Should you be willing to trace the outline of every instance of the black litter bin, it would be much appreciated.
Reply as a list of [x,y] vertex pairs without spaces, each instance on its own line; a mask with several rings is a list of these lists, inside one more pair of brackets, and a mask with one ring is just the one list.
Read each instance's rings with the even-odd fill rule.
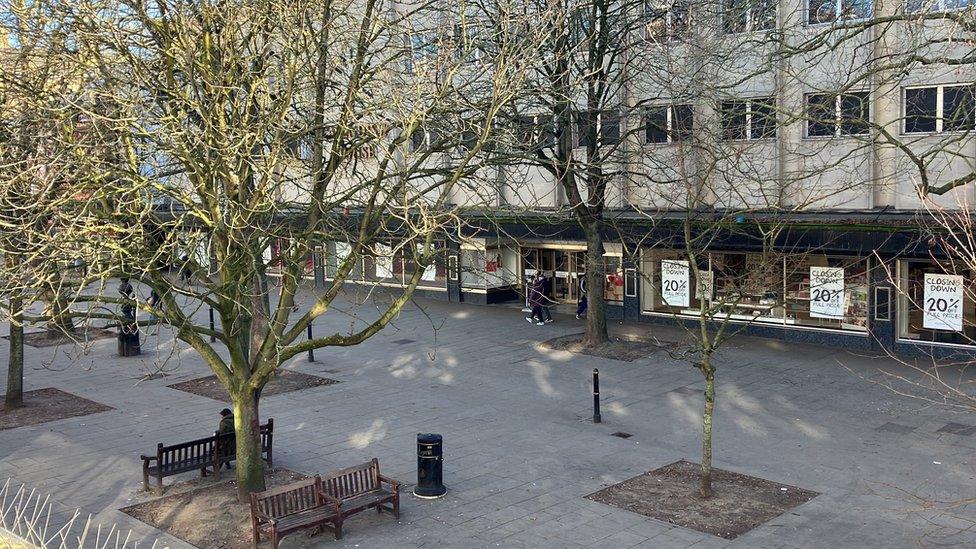
[[418,481],[413,495],[423,498],[437,498],[443,496],[447,490],[443,483],[443,443],[441,434],[417,433]]
[[123,357],[136,356],[141,353],[139,331],[137,325],[133,324],[123,324],[120,328],[118,336],[118,354]]

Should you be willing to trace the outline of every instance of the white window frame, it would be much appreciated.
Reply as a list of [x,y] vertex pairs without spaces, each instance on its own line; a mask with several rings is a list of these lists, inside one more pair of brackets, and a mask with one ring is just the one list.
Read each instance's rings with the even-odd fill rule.
[[923,1],[919,7],[924,9],[909,9],[910,0],[905,0],[904,5],[905,14],[941,13],[946,13],[968,9],[972,7],[976,4],[973,0],[969,0],[969,4],[967,5],[955,7],[945,7],[945,0],[936,0],[927,6],[927,2]]
[[644,0],[644,36],[647,41],[658,43],[662,41],[659,38],[652,35],[650,27],[651,20],[650,13],[652,9],[659,9],[665,11],[663,4],[667,4],[665,15],[665,41],[675,41],[683,35],[675,32],[675,10],[676,4],[683,4],[686,10],[686,18],[690,19],[694,3],[689,0]]
[[[670,103],[662,105],[652,105],[644,109],[642,124],[645,128],[642,143],[644,145],[662,145],[683,142],[672,138],[675,130],[674,121],[675,108],[681,106],[687,106],[692,108],[692,132],[695,124],[694,120],[695,114],[694,104],[690,103]],[[657,108],[666,108],[666,141],[661,142],[653,141],[648,141],[646,131],[648,111]]]
[[[804,120],[804,139],[828,139],[838,137],[854,137],[868,135],[872,132],[869,125],[864,133],[860,133],[848,134],[842,133],[842,126],[843,122],[841,108],[841,100],[844,95],[866,94],[866,103],[868,106],[868,118],[867,123],[870,124],[873,113],[872,102],[872,92],[865,90],[855,90],[842,93],[820,92],[805,93],[803,96]],[[811,121],[808,115],[809,97],[818,95],[833,95],[834,99],[834,123],[835,127],[833,135],[815,135],[811,136],[809,133],[809,126]]]
[[773,14],[773,26],[770,28],[765,28],[757,29],[753,28],[754,17],[752,15],[756,9],[757,0],[745,0],[749,2],[749,8],[741,14],[745,17],[745,28],[741,31],[729,31],[725,23],[728,19],[727,3],[723,0],[722,11],[722,33],[726,35],[735,35],[756,32],[768,32],[775,29],[778,25],[777,15],[778,9],[778,2],[769,2],[763,5],[772,8]]
[[[733,102],[746,104],[746,136],[744,139],[740,138],[730,138],[726,139],[723,134],[723,140],[728,141],[759,141],[775,139],[778,134],[778,120],[774,125],[774,132],[772,136],[764,137],[754,137],[752,119],[753,118],[752,109],[754,102],[767,100],[772,100],[774,110],[772,115],[776,116],[776,101],[775,96],[761,96],[745,99],[733,99],[722,101],[720,103]],[[725,114],[721,112],[721,103],[720,105],[720,114]],[[724,135],[724,126],[722,129]]]
[[[944,92],[945,88],[961,87],[976,87],[976,84],[962,83],[949,84],[925,85],[903,87],[901,93],[901,115],[902,119],[901,132],[904,135],[932,135],[938,133],[947,133],[944,129]],[[937,95],[936,98],[935,131],[915,132],[907,132],[907,94],[908,90],[929,89],[935,87]],[[973,129],[965,129],[961,130],[949,130],[948,133],[959,133],[973,131]],[[974,116],[974,127],[976,127],[976,116]]]
[[867,0],[870,4],[869,12],[866,17],[843,17],[843,4],[844,0],[832,0],[834,5],[834,17],[831,21],[817,22],[811,21],[810,0],[804,0],[804,11],[805,13],[804,24],[808,26],[818,26],[835,24],[839,22],[862,21],[870,18],[873,13],[874,7],[874,0]]

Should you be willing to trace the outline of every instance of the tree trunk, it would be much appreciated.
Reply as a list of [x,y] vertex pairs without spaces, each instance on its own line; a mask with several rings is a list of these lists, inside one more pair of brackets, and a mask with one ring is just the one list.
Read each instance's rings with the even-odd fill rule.
[[23,301],[20,297],[10,298],[10,306],[12,314],[9,330],[9,360],[7,376],[7,385],[3,407],[7,410],[23,407],[24,346],[24,330],[22,320]]
[[236,439],[236,461],[239,502],[245,503],[249,501],[249,493],[257,491],[265,490],[264,473],[264,466],[261,456],[260,434],[259,429],[260,422],[258,413],[259,391],[247,388],[240,393],[232,394]]
[[711,364],[710,357],[706,355],[699,367],[705,378],[705,393],[702,423],[702,448],[701,471],[699,490],[701,497],[707,498],[712,495],[711,475],[712,471],[712,428],[715,397],[714,376],[714,369]]
[[586,262],[585,271],[587,291],[586,331],[582,344],[586,347],[596,347],[609,341],[606,317],[606,310],[604,296],[606,281],[603,256],[604,250],[600,221],[593,221],[584,225],[587,241]]

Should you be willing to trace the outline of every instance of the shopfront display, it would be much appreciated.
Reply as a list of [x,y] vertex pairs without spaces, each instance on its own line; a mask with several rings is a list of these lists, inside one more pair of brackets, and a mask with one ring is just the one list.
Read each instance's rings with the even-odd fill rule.
[[974,281],[973,271],[964,265],[946,262],[936,262],[929,260],[903,260],[898,262],[898,294],[899,328],[900,338],[930,342],[971,345],[976,341],[976,304],[973,299]]
[[661,313],[694,316],[699,314],[702,301],[706,302],[712,317],[739,321],[842,329],[863,332],[867,326],[867,260],[816,255],[791,255],[732,252],[711,252],[698,255],[697,279],[684,254],[679,251],[663,249],[644,249],[641,261],[641,309],[646,314]]

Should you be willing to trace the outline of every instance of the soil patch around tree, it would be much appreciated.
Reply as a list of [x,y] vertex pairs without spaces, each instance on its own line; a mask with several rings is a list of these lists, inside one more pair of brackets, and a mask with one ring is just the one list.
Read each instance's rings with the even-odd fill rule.
[[[83,331],[79,329],[76,333],[69,334],[56,330],[48,330],[33,332],[25,332],[24,337],[24,344],[36,348],[82,344],[94,341],[117,337],[117,333],[115,330],[102,328],[90,328]],[[9,335],[2,338],[9,340]]]
[[811,500],[819,493],[721,469],[712,469],[713,496],[705,500],[698,495],[700,465],[682,460],[608,487],[585,497],[592,500],[680,526],[727,539],[733,539],[801,504]]
[[[212,477],[195,479],[166,487],[171,495],[120,509],[125,513],[151,526],[197,547],[211,549],[242,549],[251,547],[252,531],[249,506],[237,501],[237,484],[233,477],[233,471],[224,472],[223,479],[215,483]],[[309,477],[291,470],[276,468],[266,472],[266,488],[281,486]],[[332,534],[327,532],[310,539],[299,532],[286,537],[288,547],[310,547]],[[262,546],[271,546],[263,541]]]
[[114,408],[53,388],[45,388],[24,392],[24,407],[13,410],[4,410],[0,406],[0,430],[4,430],[44,423],[57,420],[88,415],[113,410]]
[[609,342],[594,348],[588,348],[581,345],[584,334],[578,333],[554,338],[540,343],[539,347],[546,350],[564,351],[609,359],[631,362],[647,357],[673,346],[674,342],[669,342],[629,335],[611,335]]
[[[274,376],[264,388],[261,393],[261,398],[310,388],[340,383],[336,380],[287,370],[281,370]],[[231,402],[229,394],[216,377],[212,375],[169,385],[168,387],[223,402]]]

